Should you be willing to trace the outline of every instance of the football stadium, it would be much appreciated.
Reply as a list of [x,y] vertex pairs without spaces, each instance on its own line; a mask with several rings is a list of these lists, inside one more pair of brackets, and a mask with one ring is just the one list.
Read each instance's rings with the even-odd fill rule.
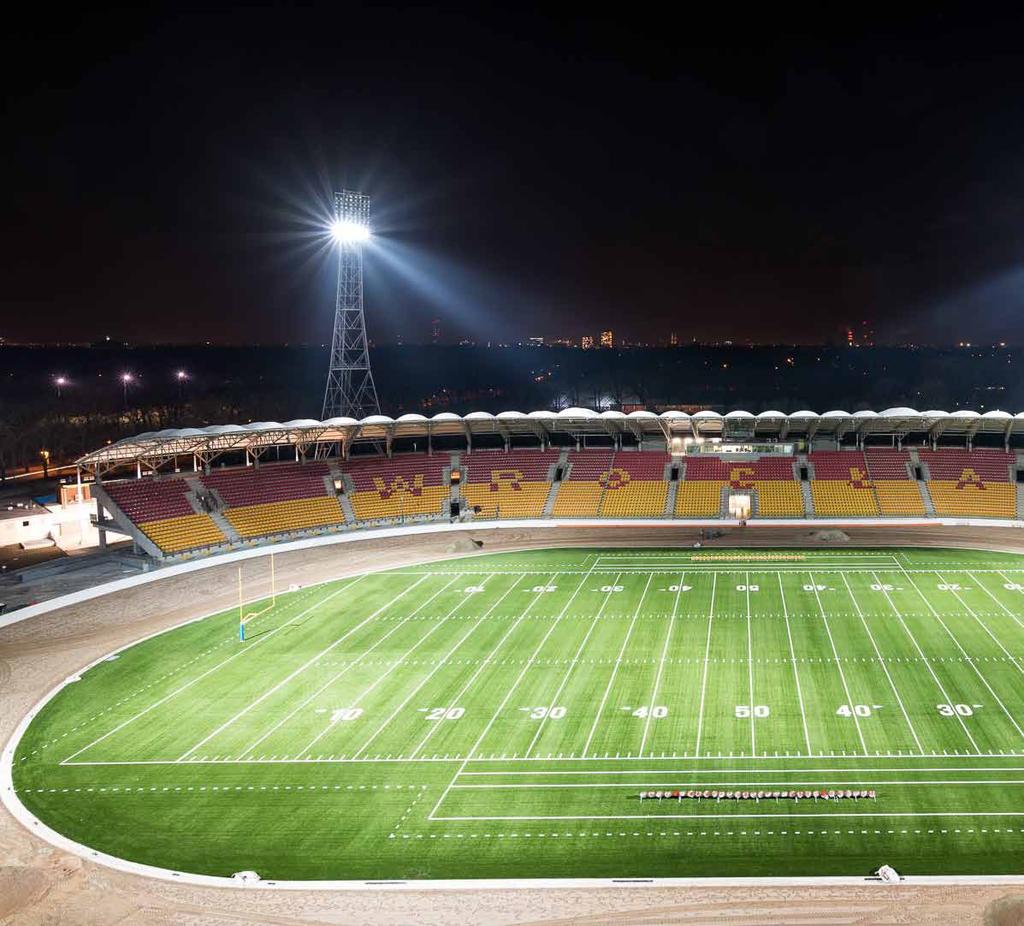
[[635,879],[874,877],[885,864],[907,877],[1015,874],[1024,827],[1024,562],[1019,534],[1019,416],[892,409],[876,413],[616,413],[571,409],[559,412],[344,418],[140,434],[81,457],[78,478],[91,487],[102,531],[133,538],[157,569],[34,608],[12,630],[58,621],[110,628],[119,645],[83,665],[66,652],[66,675],[24,718],[3,754],[4,801],[28,827],[55,844],[130,871],[203,884],[312,885],[595,882]]
[[452,926],[1019,925],[1024,923],[1024,305],[1020,13],[978,7],[886,11],[688,10],[685,29],[658,11],[484,4],[220,4],[89,8],[69,17],[26,4],[9,14],[3,42],[8,135],[0,319],[0,926],[342,926]]

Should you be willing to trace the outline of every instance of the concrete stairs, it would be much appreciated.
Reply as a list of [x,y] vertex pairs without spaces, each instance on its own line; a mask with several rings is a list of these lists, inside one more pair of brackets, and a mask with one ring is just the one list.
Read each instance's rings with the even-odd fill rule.
[[926,512],[926,515],[933,518],[937,516],[934,506],[927,487],[927,480],[930,475],[925,464],[921,463],[916,451],[912,450],[909,452],[912,466],[920,466],[924,479],[919,480],[915,480]]
[[542,517],[551,517],[561,483],[562,482],[553,482],[554,472],[557,467],[562,467],[564,475],[567,465],[567,451],[563,450],[560,454],[558,461],[553,465],[548,477],[552,482],[551,488],[542,511]]
[[670,461],[666,466],[663,478],[665,479],[668,485],[668,490],[666,494],[666,503],[663,512],[663,517],[674,517],[676,500],[678,493],[679,480],[681,481],[684,469],[684,464],[680,461],[678,465],[680,479],[675,482],[670,481],[671,470],[673,465]]
[[812,493],[810,487],[811,467],[804,456],[801,463],[799,457],[796,466],[797,471],[794,475],[799,479],[799,468],[806,465],[808,472],[808,480],[799,480],[805,516],[811,518],[815,516],[815,512]]
[[[233,543],[242,539],[223,514],[224,504],[223,500],[216,491],[207,487],[201,483],[198,475],[184,477],[190,489],[186,496],[194,511],[199,514],[204,514],[210,517],[228,541]],[[214,504],[212,510],[206,510],[199,499],[200,493],[212,499]]]

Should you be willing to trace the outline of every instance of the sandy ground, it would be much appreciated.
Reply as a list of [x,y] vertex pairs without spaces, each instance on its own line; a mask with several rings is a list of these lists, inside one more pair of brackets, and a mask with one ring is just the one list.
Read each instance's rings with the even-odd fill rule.
[[[996,926],[1024,926],[1024,886],[715,887],[428,891],[262,892],[200,888],[123,874],[64,853],[33,837],[5,812],[0,812],[0,923],[39,926],[58,924],[424,924],[483,923],[506,924],[795,924],[992,924]],[[0,740],[6,741],[20,718],[61,678],[115,648],[190,617],[231,606],[236,567],[225,565],[127,590],[0,629]],[[553,546],[693,545],[695,531],[675,526],[668,528],[564,528],[556,532],[485,528],[468,535],[440,535],[381,540],[281,554],[276,558],[277,582],[306,584],[372,569],[473,553]],[[920,529],[848,529],[851,545],[939,545],[1024,551],[1024,530],[928,527]],[[733,530],[713,545],[822,546],[808,529]],[[268,564],[254,561],[244,565],[254,595],[267,580]]]

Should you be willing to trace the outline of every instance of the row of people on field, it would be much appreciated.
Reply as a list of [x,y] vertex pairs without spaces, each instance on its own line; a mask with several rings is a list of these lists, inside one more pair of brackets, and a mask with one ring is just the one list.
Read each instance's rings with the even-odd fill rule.
[[802,799],[827,800],[856,799],[876,799],[876,790],[852,790],[822,789],[819,790],[755,791],[693,790],[652,790],[639,792],[640,800],[685,799],[741,800],[784,799],[798,800]]

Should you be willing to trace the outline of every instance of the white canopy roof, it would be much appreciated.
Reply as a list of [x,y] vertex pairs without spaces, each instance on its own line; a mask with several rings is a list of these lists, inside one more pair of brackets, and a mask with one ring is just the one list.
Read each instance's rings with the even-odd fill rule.
[[951,412],[894,407],[879,412],[832,410],[820,414],[806,409],[788,413],[772,410],[755,414],[738,408],[724,415],[708,409],[691,414],[671,409],[658,414],[647,411],[623,412],[570,408],[559,411],[540,410],[527,413],[511,410],[498,413],[474,412],[462,416],[446,411],[429,418],[411,412],[396,419],[377,414],[358,421],[344,416],[323,421],[298,419],[284,423],[258,422],[147,432],[112,443],[80,458],[79,466],[99,470],[139,462],[158,463],[176,455],[196,454],[211,459],[225,453],[246,450],[259,453],[272,446],[297,446],[307,453],[317,443],[389,442],[396,437],[461,436],[470,441],[474,435],[497,434],[507,439],[520,435],[545,440],[559,433],[574,437],[594,434],[667,440],[676,437],[743,439],[843,438],[853,432],[858,436],[920,434],[967,438],[983,432],[1007,437],[1024,433],[1024,412],[955,410]]

